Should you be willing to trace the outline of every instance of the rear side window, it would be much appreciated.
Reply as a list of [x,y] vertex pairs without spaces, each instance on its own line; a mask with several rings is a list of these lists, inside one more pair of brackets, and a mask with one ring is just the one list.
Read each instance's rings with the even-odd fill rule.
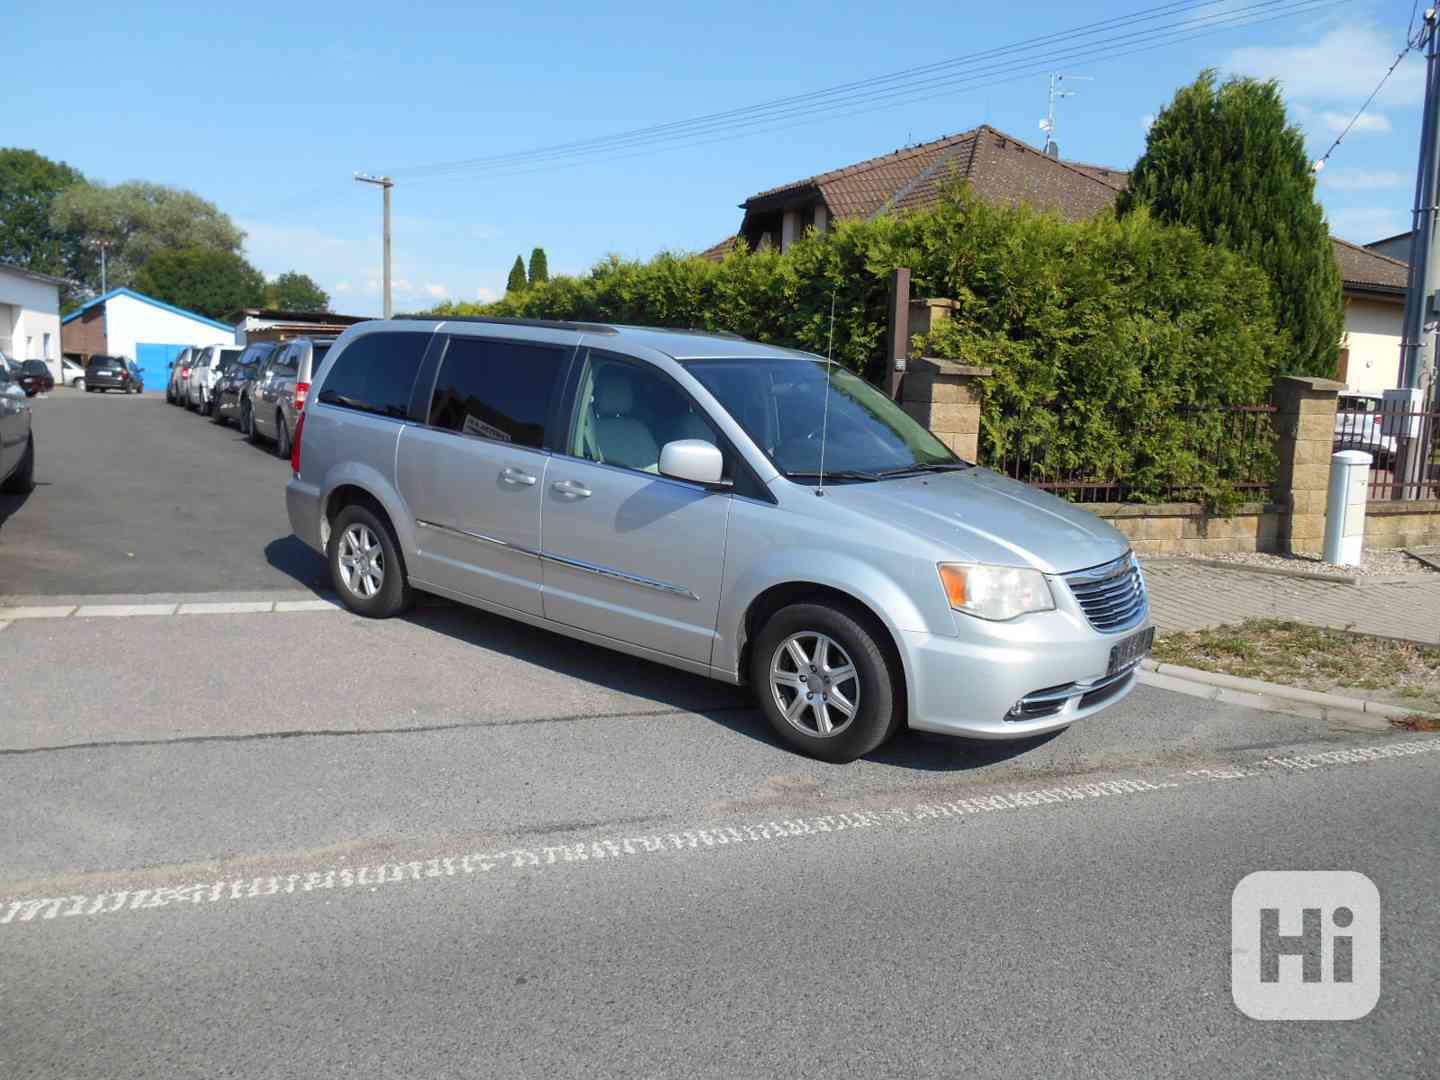
[[465,434],[538,449],[545,444],[546,426],[569,349],[552,346],[458,337],[450,340],[435,381],[428,421],[431,426]]
[[321,403],[398,419],[406,419],[414,382],[431,336],[428,332],[373,332],[350,342],[342,351],[328,373],[317,400]]

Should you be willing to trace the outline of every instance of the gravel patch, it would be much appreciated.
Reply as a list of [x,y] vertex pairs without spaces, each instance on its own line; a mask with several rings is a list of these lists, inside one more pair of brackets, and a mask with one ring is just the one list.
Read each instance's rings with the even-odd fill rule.
[[1361,566],[1340,566],[1325,562],[1320,553],[1301,552],[1292,554],[1279,554],[1251,552],[1218,553],[1186,556],[1192,558],[1268,568],[1329,574],[1354,577],[1388,577],[1417,574],[1435,574],[1435,568],[1408,555],[1402,549],[1366,548],[1363,552]]

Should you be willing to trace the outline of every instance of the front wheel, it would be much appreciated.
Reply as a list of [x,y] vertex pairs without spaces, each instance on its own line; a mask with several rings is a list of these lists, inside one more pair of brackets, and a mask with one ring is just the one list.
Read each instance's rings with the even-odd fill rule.
[[398,551],[398,544],[387,524],[365,505],[353,504],[340,511],[333,525],[327,553],[333,584],[344,606],[360,615],[372,618],[387,618],[404,610],[411,603],[411,593]]
[[242,399],[240,409],[240,429],[250,443],[258,445],[260,437],[254,426],[253,408],[248,400]]
[[846,606],[813,601],[785,607],[770,618],[751,649],[750,683],[770,724],[784,742],[804,754],[832,762],[849,762],[870,752],[887,740],[903,721],[904,709],[898,672],[881,645],[883,630],[866,614]]

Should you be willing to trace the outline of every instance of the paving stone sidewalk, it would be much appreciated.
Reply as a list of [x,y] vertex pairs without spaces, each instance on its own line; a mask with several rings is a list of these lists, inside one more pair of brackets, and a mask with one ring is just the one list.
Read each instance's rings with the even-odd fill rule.
[[1154,618],[1161,633],[1196,629],[1239,622],[1247,618],[1278,618],[1319,626],[1440,644],[1440,576],[1412,583],[1342,584],[1231,570],[1180,560],[1144,562]]

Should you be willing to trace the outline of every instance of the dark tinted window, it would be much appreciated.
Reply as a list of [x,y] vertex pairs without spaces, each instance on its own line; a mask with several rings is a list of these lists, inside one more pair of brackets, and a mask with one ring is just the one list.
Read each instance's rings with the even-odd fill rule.
[[87,365],[90,367],[108,367],[117,365],[117,360],[109,356],[101,355],[96,355],[91,357]]
[[476,436],[538,448],[545,442],[545,427],[569,350],[559,347],[468,338],[451,338],[438,374],[428,421],[433,426]]
[[371,333],[350,342],[343,350],[330,370],[318,396],[318,402],[400,419],[406,418],[413,385],[431,335],[427,332],[407,332]]
[[29,374],[44,374],[49,370],[43,361],[31,360],[22,363],[22,369]]

